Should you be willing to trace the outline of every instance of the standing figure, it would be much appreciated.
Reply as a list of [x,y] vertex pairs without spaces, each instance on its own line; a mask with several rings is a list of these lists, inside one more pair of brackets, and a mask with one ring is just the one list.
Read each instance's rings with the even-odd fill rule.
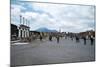
[[49,41],[52,41],[52,36],[50,34],[49,39]]
[[93,37],[90,37],[91,45],[93,45]]
[[59,36],[55,37],[57,38],[57,43],[59,43]]
[[40,34],[40,41],[42,41],[42,36]]
[[79,37],[76,36],[76,42],[79,42]]
[[85,46],[86,44],[86,37],[83,37],[84,43]]
[[71,35],[71,40],[73,40],[73,37]]

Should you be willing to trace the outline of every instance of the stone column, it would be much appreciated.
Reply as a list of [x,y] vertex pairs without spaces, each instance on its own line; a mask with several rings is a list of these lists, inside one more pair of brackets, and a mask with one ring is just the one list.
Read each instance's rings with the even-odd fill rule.
[[24,37],[24,30],[22,28],[22,37]]
[[22,22],[22,16],[20,14],[20,26]]
[[25,30],[25,39],[27,37],[26,34],[27,34],[27,30],[25,28],[24,32]]
[[27,30],[27,37],[29,37],[29,27]]
[[26,28],[26,37],[28,37],[27,33],[28,34],[27,29]]
[[25,28],[24,30],[24,39],[25,37]]
[[19,33],[18,36],[20,39],[21,35],[21,29],[19,29]]
[[25,22],[25,18],[23,16],[23,26]]

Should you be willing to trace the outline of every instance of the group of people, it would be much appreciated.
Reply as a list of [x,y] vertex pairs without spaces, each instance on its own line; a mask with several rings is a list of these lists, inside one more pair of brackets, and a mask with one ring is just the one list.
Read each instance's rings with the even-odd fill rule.
[[[52,35],[49,35],[49,41],[52,41],[53,37]],[[57,36],[55,38],[57,39],[57,43],[59,43],[59,38],[61,37]],[[40,34],[40,38],[39,36],[41,42],[43,38]]]
[[[93,37],[89,37],[89,39],[91,43],[91,45],[93,45],[94,39]],[[83,37],[84,43],[85,45],[86,43],[86,39],[87,41],[86,37]]]
[[[85,46],[87,42],[87,39],[85,36],[81,38],[78,36],[73,36],[75,37],[69,36],[65,36],[65,39],[67,39],[67,37],[70,37],[72,41],[74,39],[77,41],[75,42],[80,42],[80,39],[83,39],[84,43]],[[52,41],[53,39],[53,37],[55,37],[58,44],[61,37],[57,35],[58,36],[55,36],[49,35],[49,39],[48,37],[49,41]],[[92,46],[94,42],[94,38],[92,37],[87,38],[89,39],[91,43],[91,44]],[[40,41],[42,41],[43,37],[41,34],[39,38],[40,38]]]
[[[85,46],[87,42],[87,40],[90,40],[92,46],[94,42],[94,38],[92,36],[87,39],[84,35],[84,37],[80,38],[83,39],[84,43]],[[77,35],[76,37],[76,42],[79,42],[80,40],[80,39]]]

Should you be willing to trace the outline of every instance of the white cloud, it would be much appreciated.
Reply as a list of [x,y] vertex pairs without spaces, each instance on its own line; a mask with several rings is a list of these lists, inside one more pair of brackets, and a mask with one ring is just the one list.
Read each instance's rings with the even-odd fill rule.
[[[75,32],[84,31],[89,29],[93,29],[94,27],[94,16],[95,10],[93,6],[89,6],[75,5],[66,5],[60,4],[62,5],[57,4],[53,4],[41,3],[27,3],[27,4],[32,6],[29,6],[33,9],[33,11],[30,11],[26,10],[26,8],[22,7],[24,6],[18,5],[12,5],[11,13],[12,17],[14,15],[16,17],[20,15],[21,15],[30,21],[31,30],[34,30],[40,27],[47,27],[47,28],[59,30],[60,27],[63,30],[61,31],[66,31],[66,32],[70,31],[74,32],[77,31]],[[25,10],[25,11],[26,12],[22,12],[21,10]],[[38,12],[40,11],[43,13]],[[91,26],[88,25],[91,24]],[[34,11],[34,9],[35,10],[37,11]]]

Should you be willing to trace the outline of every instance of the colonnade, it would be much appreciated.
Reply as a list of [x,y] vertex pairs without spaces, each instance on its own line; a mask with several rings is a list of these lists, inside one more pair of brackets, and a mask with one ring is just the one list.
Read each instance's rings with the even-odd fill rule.
[[[28,22],[24,17],[20,16],[20,23],[19,27],[18,31],[19,29],[19,34],[18,35],[19,39],[22,39],[20,40],[24,39],[29,38],[29,34],[30,30],[29,23]],[[25,20],[26,20],[26,21],[25,22]],[[25,25],[25,23],[26,23],[26,24]]]

